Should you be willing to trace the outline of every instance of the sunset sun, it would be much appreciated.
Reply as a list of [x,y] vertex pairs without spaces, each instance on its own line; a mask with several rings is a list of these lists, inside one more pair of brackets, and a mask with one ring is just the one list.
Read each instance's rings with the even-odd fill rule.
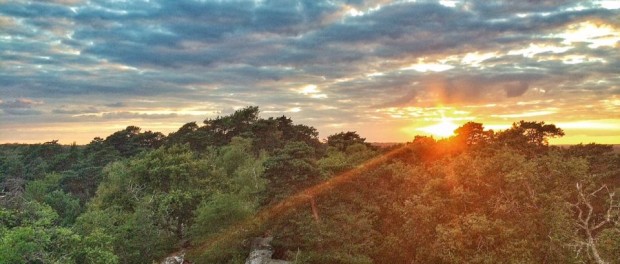
[[440,122],[434,125],[429,126],[421,128],[420,130],[426,132],[435,136],[443,138],[447,137],[452,136],[454,131],[459,126],[452,122],[453,121],[449,118],[443,117]]

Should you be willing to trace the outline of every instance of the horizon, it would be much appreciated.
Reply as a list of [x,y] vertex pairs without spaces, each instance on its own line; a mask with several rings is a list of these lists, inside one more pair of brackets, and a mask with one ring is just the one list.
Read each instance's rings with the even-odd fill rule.
[[[57,139],[51,139],[42,141],[22,142],[0,142],[0,145],[21,144],[41,144],[49,142],[56,141],[60,144],[66,146],[75,144],[81,146],[87,145],[96,137],[104,139],[114,133],[125,129],[127,127],[123,127],[102,136],[97,136],[82,142],[75,142],[77,141],[68,142]],[[402,144],[410,142],[417,136],[427,136],[435,139],[436,140],[441,140],[448,139],[455,135],[453,130],[449,130],[453,132],[444,135],[445,131],[441,131],[443,135],[439,135],[428,132],[415,135],[409,139],[404,141],[375,141],[366,139],[366,142],[373,144]],[[607,145],[612,145],[615,147],[620,146],[620,143],[611,143],[589,142],[567,143],[562,142],[561,139],[566,136],[561,136],[563,137],[549,138],[549,145],[560,146],[566,146],[584,144],[591,144],[591,143]],[[491,129],[483,125],[485,129],[494,131],[496,133],[510,128],[510,126],[495,126],[496,129]],[[142,132],[149,131],[156,132],[160,132],[166,136],[168,136],[177,130],[173,130],[167,133],[160,131],[145,129],[140,127]],[[327,141],[327,135],[323,137],[319,134],[318,139],[322,142]],[[351,131],[359,134],[359,131],[343,130],[335,133]],[[455,125],[455,126],[460,127],[466,123]],[[365,138],[363,134],[360,134],[361,137]],[[549,123],[545,122],[545,124],[553,124]]]
[[526,1],[417,1],[383,0],[286,2],[270,1],[113,1],[56,0],[52,1],[14,1],[0,6],[0,27],[7,29],[0,34],[0,144],[19,143],[31,144],[58,140],[63,144],[86,144],[96,137],[104,137],[131,125],[167,135],[187,123],[229,114],[248,105],[259,105],[262,118],[286,115],[295,123],[316,127],[320,139],[342,131],[356,131],[369,142],[408,142],[416,135],[449,135],[450,129],[470,121],[481,123],[488,129],[502,130],[519,121],[544,121],[562,128],[567,135],[549,141],[554,145],[569,145],[583,143],[620,144],[620,21],[620,1],[542,1],[536,4]]

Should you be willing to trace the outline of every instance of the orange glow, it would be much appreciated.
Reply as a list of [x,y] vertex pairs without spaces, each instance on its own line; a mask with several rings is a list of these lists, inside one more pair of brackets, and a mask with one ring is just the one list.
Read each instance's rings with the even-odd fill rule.
[[448,137],[454,135],[454,130],[459,127],[457,124],[453,123],[451,119],[444,117],[442,117],[441,122],[437,124],[421,128],[420,129],[420,130],[439,137]]

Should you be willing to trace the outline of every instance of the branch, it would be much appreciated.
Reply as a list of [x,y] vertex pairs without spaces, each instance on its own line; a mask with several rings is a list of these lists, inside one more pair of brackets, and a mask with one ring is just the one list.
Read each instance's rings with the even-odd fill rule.
[[[588,208],[588,210],[586,218],[584,219],[581,218],[581,208],[580,210],[580,214],[579,216],[581,221],[587,226],[589,226],[589,222],[593,211],[593,208],[589,201],[588,201],[583,193],[582,187],[580,183],[578,183],[577,182],[576,187],[578,191],[578,194],[582,204],[586,205]],[[594,193],[598,192],[598,190],[594,192]]]
[[612,204],[614,203],[614,199],[615,193],[611,192],[609,192],[609,190],[606,185],[602,185],[604,186],[602,187],[598,190],[596,192],[603,189],[604,188],[607,190],[609,198],[609,203],[604,220],[592,228],[593,231],[602,227],[606,224],[612,222],[612,210],[616,207]]
[[[576,188],[578,192],[578,201],[571,205],[578,209],[578,222],[582,222],[575,224],[585,232],[587,242],[579,241],[574,241],[577,243],[585,246],[590,249],[587,252],[590,257],[594,258],[595,262],[601,264],[606,264],[607,262],[602,259],[595,244],[596,237],[593,234],[595,230],[601,228],[612,221],[612,214],[615,207],[614,204],[614,193],[610,192],[607,186],[604,185],[585,196],[581,183],[576,183]],[[593,226],[589,225],[594,211],[594,208],[590,200],[590,197],[596,197],[596,194],[602,190],[606,190],[609,197],[609,205],[607,208],[604,220]],[[584,212],[581,207],[582,204],[588,208],[585,218],[584,216]]]

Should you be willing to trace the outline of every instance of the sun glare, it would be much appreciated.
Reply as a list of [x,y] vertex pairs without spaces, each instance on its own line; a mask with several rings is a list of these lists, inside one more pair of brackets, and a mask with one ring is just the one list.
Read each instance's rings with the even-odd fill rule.
[[459,127],[457,126],[459,125],[454,124],[451,119],[447,118],[443,117],[445,118],[442,118],[440,123],[433,125],[421,128],[420,130],[433,135],[436,136],[444,138],[447,137],[454,135],[454,130]]

